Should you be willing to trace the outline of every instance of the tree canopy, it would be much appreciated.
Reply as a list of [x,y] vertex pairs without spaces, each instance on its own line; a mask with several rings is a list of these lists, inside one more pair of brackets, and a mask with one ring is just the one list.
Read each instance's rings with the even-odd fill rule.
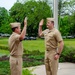
[[[15,3],[14,5],[10,10],[10,17],[11,15],[13,19],[18,22],[22,22],[21,23],[23,27],[23,21],[25,17],[28,17],[28,26],[27,30],[28,36],[37,36],[38,30],[38,25],[40,20],[42,19],[46,19],[47,17],[51,17],[52,11],[50,6],[44,1],[39,1],[32,0],[28,1],[23,4],[19,3]],[[45,29],[45,26],[44,27]]]
[[[25,17],[29,18],[28,19],[28,25],[27,32],[28,36],[38,36],[38,25],[40,20],[43,19],[45,20],[45,22],[43,28],[44,29],[46,28],[46,18],[49,17],[53,17],[53,12],[52,14],[53,10],[52,12],[52,7],[49,5],[48,0],[37,0],[39,1],[31,0],[24,0],[21,2],[19,2],[19,0],[17,0],[17,2],[13,5],[9,11],[7,11],[4,7],[0,7],[0,33],[10,33],[11,35],[12,30],[11,32],[10,25],[8,25],[12,22],[20,22],[22,26],[22,29],[24,24],[23,22]],[[58,13],[59,19],[59,29],[62,35],[75,35],[75,28],[74,30],[75,26],[75,20],[74,22],[75,16],[75,8],[74,10],[75,6],[75,1],[73,0],[59,0],[59,7],[58,5],[59,9]]]

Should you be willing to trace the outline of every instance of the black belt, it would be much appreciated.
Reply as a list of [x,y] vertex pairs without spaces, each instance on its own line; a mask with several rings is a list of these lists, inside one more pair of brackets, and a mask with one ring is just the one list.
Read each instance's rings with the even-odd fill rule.
[[22,57],[22,55],[11,55],[9,56],[16,57]]

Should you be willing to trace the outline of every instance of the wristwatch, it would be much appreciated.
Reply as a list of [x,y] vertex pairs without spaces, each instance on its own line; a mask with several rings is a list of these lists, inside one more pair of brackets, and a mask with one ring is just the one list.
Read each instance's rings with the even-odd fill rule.
[[57,53],[57,55],[60,55],[60,53]]

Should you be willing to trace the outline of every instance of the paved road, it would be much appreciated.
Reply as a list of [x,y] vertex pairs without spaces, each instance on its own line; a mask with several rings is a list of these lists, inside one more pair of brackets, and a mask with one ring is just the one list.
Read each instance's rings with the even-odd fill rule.
[[[75,64],[73,63],[59,63],[58,75],[75,75]],[[39,65],[41,66],[31,67],[29,68],[30,70],[33,69],[33,72],[31,73],[38,75],[46,75],[45,69],[45,65]]]

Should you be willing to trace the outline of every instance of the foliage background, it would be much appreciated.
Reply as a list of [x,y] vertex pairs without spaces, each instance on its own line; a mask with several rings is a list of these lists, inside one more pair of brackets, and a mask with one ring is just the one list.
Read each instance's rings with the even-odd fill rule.
[[[13,5],[9,11],[7,11],[4,7],[0,7],[0,33],[7,33],[11,34],[12,32],[10,28],[10,25],[8,25],[12,22],[16,22],[14,21],[21,22],[22,27],[23,29],[23,21],[26,16],[28,17],[28,22],[27,35],[30,36],[38,36],[37,31],[38,33],[38,27],[39,21],[43,18],[45,20],[43,28],[44,30],[46,27],[46,18],[49,17],[53,17],[53,7],[49,4],[48,0],[37,0],[39,1],[33,0],[27,0],[20,2],[17,0],[17,2]],[[59,4],[58,8],[59,8],[58,14],[59,18],[59,22],[58,26],[59,24],[59,29],[63,37],[64,36],[71,35],[75,36],[75,28],[74,30],[75,26],[75,20],[74,22],[75,16],[75,8],[74,10],[75,1],[73,0],[59,0]]]

